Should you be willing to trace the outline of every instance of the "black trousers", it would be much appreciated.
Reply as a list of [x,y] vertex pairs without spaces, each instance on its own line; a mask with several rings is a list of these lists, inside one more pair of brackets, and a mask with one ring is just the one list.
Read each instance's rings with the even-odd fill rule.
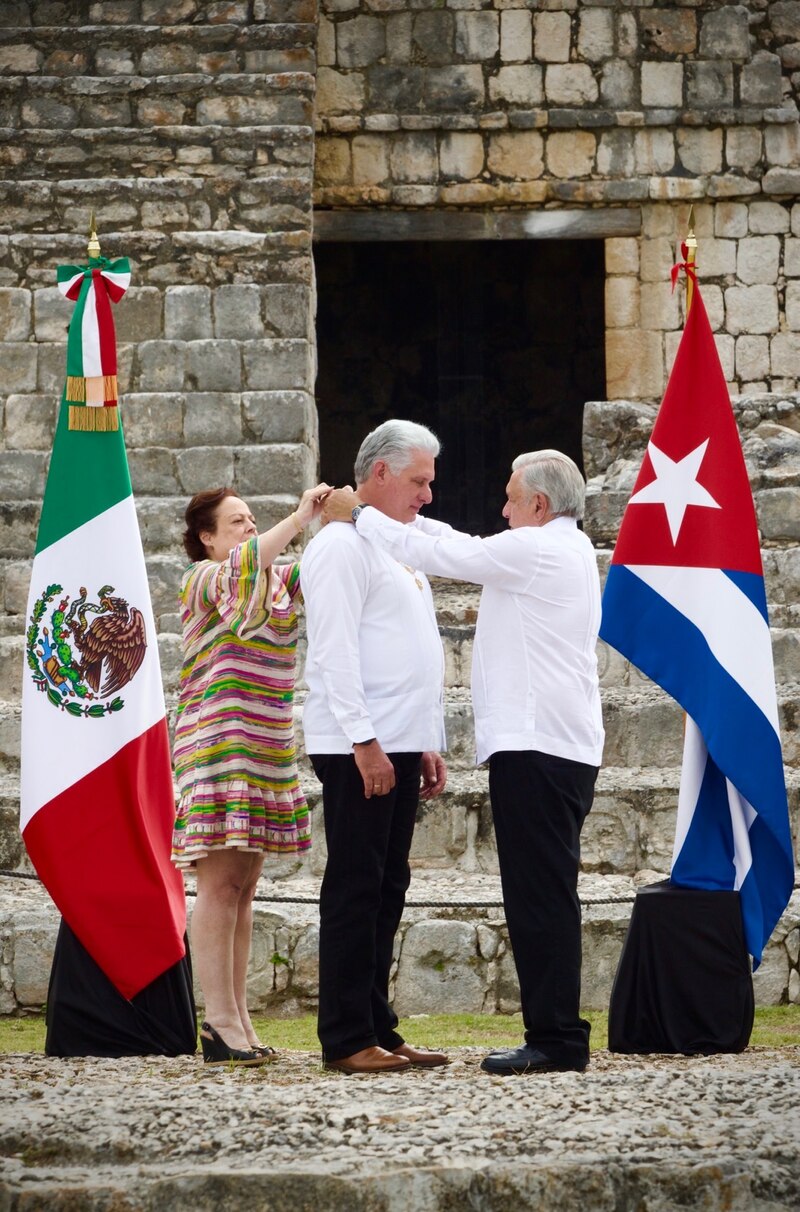
[[592,803],[598,768],[536,751],[502,751],[489,757],[489,784],[507,925],[519,981],[526,1042],[558,1062],[588,1061],[590,1023],[580,1017],[581,913],[577,890],[581,827]]
[[315,755],[310,760],[322,783],[324,820],[328,857],[320,895],[319,985],[318,1033],[325,1060],[339,1060],[374,1044],[391,1051],[405,1041],[397,1031],[398,1020],[389,1002],[388,989],[394,939],[402,914],[410,878],[409,856],[419,798],[421,753],[388,754],[396,772],[396,786],[388,795],[364,798],[363,781],[352,755]]

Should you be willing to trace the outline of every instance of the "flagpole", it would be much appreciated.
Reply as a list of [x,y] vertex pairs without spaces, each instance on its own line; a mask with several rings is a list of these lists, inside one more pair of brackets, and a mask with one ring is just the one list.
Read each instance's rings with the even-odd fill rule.
[[91,259],[95,259],[99,258],[101,253],[100,246],[97,234],[94,211],[92,210],[90,215],[89,234],[87,250],[87,256]]
[[[686,264],[694,269],[696,259],[697,241],[694,229],[694,209],[692,204],[690,210],[688,220],[688,229],[685,243],[687,251],[686,258]],[[686,316],[688,317],[693,295],[693,280],[691,272],[686,272]]]

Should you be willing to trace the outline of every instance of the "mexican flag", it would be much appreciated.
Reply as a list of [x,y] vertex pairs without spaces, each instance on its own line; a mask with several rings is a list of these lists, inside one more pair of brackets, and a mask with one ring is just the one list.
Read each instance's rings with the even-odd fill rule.
[[[108,412],[108,395],[97,399],[87,371],[95,369],[88,355],[85,364],[68,363],[68,379],[87,379],[82,401],[74,381],[63,395],[42,508],[30,589],[22,702],[21,830],[34,867],[70,929],[120,993],[129,1000],[184,956],[185,904],[182,879],[169,860],[174,806],[169,743],[155,628],[122,431],[118,424],[70,425],[70,410]],[[110,263],[97,257],[84,270],[63,266],[58,275],[80,296],[71,327],[70,355],[76,331],[89,332],[89,352],[99,310],[106,346],[102,377],[110,379],[107,342],[114,339],[109,299],[121,298],[130,276],[126,260]],[[113,409],[116,414],[116,359],[113,351]]]

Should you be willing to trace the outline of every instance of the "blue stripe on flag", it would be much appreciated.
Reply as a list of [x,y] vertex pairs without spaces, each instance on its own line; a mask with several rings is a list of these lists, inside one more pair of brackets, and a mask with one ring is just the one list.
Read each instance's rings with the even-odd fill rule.
[[768,624],[768,611],[764,579],[761,575],[737,571],[731,571],[721,570],[726,575],[759,611]]
[[[699,727],[714,762],[759,815],[748,832],[754,864],[740,891],[751,903],[745,919],[748,948],[757,961],[792,892],[793,863],[780,739],[769,721],[736,681],[719,665],[701,631],[624,565],[611,565],[606,583],[600,637],[618,650],[678,701]],[[760,896],[761,922],[753,921],[753,911]]]
[[729,890],[734,887],[736,875],[734,864],[734,839],[725,777],[709,756],[691,823],[682,847],[672,867],[672,878],[675,883],[687,887]]

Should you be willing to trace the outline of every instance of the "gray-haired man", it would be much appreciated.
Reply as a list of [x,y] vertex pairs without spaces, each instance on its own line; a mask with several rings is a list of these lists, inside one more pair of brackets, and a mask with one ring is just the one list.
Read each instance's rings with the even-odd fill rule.
[[[473,655],[472,686],[478,763],[489,759],[489,785],[507,921],[520,987],[526,1041],[521,1047],[487,1056],[481,1067],[494,1075],[585,1068],[589,1057],[589,1023],[580,1017],[581,914],[577,891],[581,825],[591,806],[603,740],[595,650],[600,617],[599,581],[592,545],[576,524],[583,512],[585,485],[577,465],[559,451],[541,450],[515,459],[503,511],[510,530],[485,539],[454,534],[434,536],[415,526],[399,526],[367,507],[358,514],[356,532],[374,545],[430,573],[483,584]],[[323,513],[334,518],[357,513],[361,495],[338,489],[327,498]]]
[[[302,573],[308,636],[306,675],[309,691],[304,711],[305,746],[322,786],[328,859],[320,897],[320,981],[318,1030],[326,1067],[357,1073],[446,1064],[446,1055],[410,1047],[397,1032],[398,1021],[387,997],[393,945],[410,877],[408,860],[419,797],[432,798],[445,787],[446,770],[438,751],[444,744],[443,703],[443,657],[430,588],[425,576],[358,538],[352,526],[330,523],[313,539],[303,556]],[[426,427],[393,419],[376,428],[363,442],[354,466],[359,499],[398,524],[411,523],[430,500],[439,442]]]

